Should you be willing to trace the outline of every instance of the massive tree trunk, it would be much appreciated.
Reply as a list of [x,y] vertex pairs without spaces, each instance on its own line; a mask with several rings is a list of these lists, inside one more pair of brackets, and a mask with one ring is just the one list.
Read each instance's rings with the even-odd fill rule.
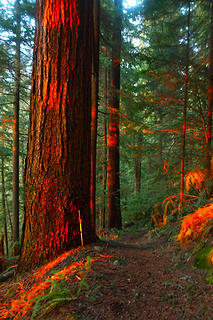
[[13,129],[13,255],[17,255],[19,251],[19,111],[20,97],[19,99],[20,93],[20,36],[21,24],[20,5],[20,1],[16,0],[15,5],[16,28],[15,51],[15,69],[14,78],[15,76],[14,83],[14,106]]
[[70,0],[38,0],[37,9],[37,24],[34,50],[33,73],[31,96],[29,135],[26,172],[25,193],[25,213],[19,269],[29,269],[35,265],[44,263],[52,259],[62,252],[69,249],[73,246],[81,244],[81,228],[84,244],[91,242],[96,238],[91,223],[90,198],[91,146],[91,79],[93,47],[93,6],[92,1]]
[[90,202],[92,222],[92,226],[95,233],[96,227],[96,155],[97,133],[97,125],[98,103],[99,71],[99,7],[100,5],[99,0],[93,0],[93,11],[94,33],[94,50],[92,66],[92,102],[91,125],[91,187],[90,191],[91,193],[90,198],[91,196]]
[[120,201],[120,179],[119,138],[119,117],[120,95],[120,71],[121,49],[121,38],[122,16],[122,0],[114,0],[114,19],[112,39],[112,64],[111,87],[112,95],[110,112],[109,119],[108,142],[108,199],[107,208],[108,206],[108,228],[121,228],[122,224],[121,220]]

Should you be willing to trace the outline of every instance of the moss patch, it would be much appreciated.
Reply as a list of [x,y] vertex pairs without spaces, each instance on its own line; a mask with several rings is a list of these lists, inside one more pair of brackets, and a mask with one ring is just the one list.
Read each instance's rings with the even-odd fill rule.
[[212,260],[213,254],[213,246],[208,246],[210,247],[206,247],[203,249],[195,256],[194,265],[199,268],[204,269],[209,269],[213,268],[213,258]]

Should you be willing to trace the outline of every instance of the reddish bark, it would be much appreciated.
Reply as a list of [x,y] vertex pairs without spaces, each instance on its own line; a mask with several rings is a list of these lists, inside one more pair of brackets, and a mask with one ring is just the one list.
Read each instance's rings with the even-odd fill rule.
[[[35,265],[43,263],[75,245],[81,245],[81,238],[80,225],[82,224],[83,244],[93,241],[95,237],[91,224],[90,203],[90,175],[91,163],[90,159],[91,143],[91,82],[93,31],[91,27],[93,16],[93,7],[91,1],[71,0],[38,0],[37,15],[37,26],[35,40],[30,115],[29,135],[25,187],[25,213],[23,229],[21,253],[19,269],[29,269]],[[79,220],[79,209],[80,213],[81,224]]]
[[108,201],[107,205],[108,211],[108,228],[121,228],[122,222],[121,222],[120,199],[120,172],[119,161],[120,163],[119,154],[119,116],[120,94],[120,74],[121,40],[122,9],[122,0],[114,0],[114,20],[112,40],[112,75],[111,86],[112,96],[110,112],[109,118],[108,141]]

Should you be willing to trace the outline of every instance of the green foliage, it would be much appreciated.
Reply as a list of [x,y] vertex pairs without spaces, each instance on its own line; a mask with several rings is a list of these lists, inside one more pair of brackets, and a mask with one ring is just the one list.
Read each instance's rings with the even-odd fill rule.
[[[123,37],[121,70],[120,139],[120,168],[122,216],[124,224],[133,221],[139,221],[145,225],[150,225],[151,217],[156,203],[161,202],[169,196],[177,195],[180,191],[181,131],[182,126],[185,83],[185,69],[187,61],[186,54],[187,48],[186,43],[187,33],[188,3],[184,1],[167,0],[163,2],[159,0],[138,2],[137,8],[125,11]],[[188,90],[188,97],[185,160],[185,172],[190,171],[196,167],[204,168],[206,153],[203,124],[206,128],[208,97],[207,91],[209,78],[208,64],[203,62],[208,60],[209,49],[206,45],[209,35],[210,9],[210,3],[204,2],[191,2],[190,37],[190,80]],[[103,194],[102,178],[103,160],[103,144],[102,140],[103,118],[109,114],[100,114],[97,158],[98,162],[97,171],[97,198],[101,198]],[[102,2],[102,28],[103,38],[109,39],[102,44],[107,47],[109,53],[111,49],[110,41],[110,32],[112,25],[110,21],[111,0]],[[197,200],[182,207],[179,216],[180,218],[207,203],[206,192],[199,194]],[[141,163],[141,191],[135,195],[134,184],[134,162],[136,158]],[[103,89],[104,78],[101,71],[100,80],[100,110],[104,111]],[[100,60],[100,70],[109,69],[110,59],[102,56]],[[107,105],[111,100],[108,94]],[[100,208],[104,205],[100,202]]]
[[35,18],[36,8],[36,2],[34,1],[23,0],[22,5],[21,3],[21,8],[20,8],[22,15],[26,15],[32,17],[30,18]]
[[[4,165],[6,208],[6,216],[9,239],[9,246],[11,243],[11,220],[9,215],[12,211],[12,194],[13,190],[12,175],[13,167],[12,163],[13,137],[13,114],[14,92],[14,74],[16,63],[16,47],[19,42],[21,47],[20,66],[21,79],[20,88],[20,114],[19,119],[20,130],[19,141],[20,145],[19,149],[20,153],[20,175],[19,179],[20,183],[20,231],[23,220],[24,198],[23,176],[24,172],[24,160],[26,156],[27,143],[28,121],[30,97],[31,76],[32,56],[32,50],[34,35],[35,24],[34,23],[35,1],[31,0],[20,0],[19,6],[17,1],[9,1],[6,3],[0,2],[0,31],[1,35],[0,42],[0,66],[1,64],[0,74],[0,158],[4,160]],[[2,206],[0,202],[0,220],[2,215]],[[0,227],[3,228],[3,223]]]
[[63,276],[58,280],[47,279],[51,285],[48,293],[43,295],[38,296],[35,300],[35,304],[33,308],[32,316],[30,320],[41,319],[51,311],[58,307],[58,306],[63,305],[67,302],[73,301],[78,299],[79,295],[83,288],[89,289],[89,286],[86,280],[88,274],[91,269],[91,265],[92,261],[90,256],[87,256],[87,260],[82,271],[84,272],[83,277],[79,283],[77,289],[73,291],[67,288],[67,280]]
[[205,190],[203,190],[200,195],[199,195],[195,205],[196,206],[195,208],[197,209],[203,207],[206,203],[207,205],[207,195]]
[[209,258],[210,253],[213,249],[213,246],[208,246],[201,250],[195,257],[194,263],[196,267],[203,269],[209,269],[213,268],[213,266],[210,260],[210,256]]
[[92,261],[90,256],[87,256],[87,262],[85,264],[84,274],[82,279],[79,283],[79,285],[76,293],[76,297],[78,297],[83,287],[85,287],[88,291],[89,287],[89,286],[87,282],[86,281],[87,276],[91,269],[91,265]]
[[[138,221],[140,220],[143,225],[151,225],[152,216],[155,204],[160,202],[164,200],[168,195],[168,189],[165,183],[168,177],[164,176],[165,181],[159,174],[159,172],[150,173],[148,170],[146,172],[146,165],[145,163],[142,172],[142,178],[144,181],[141,188],[141,192],[137,194],[133,194],[128,200],[122,202],[122,206],[123,218],[125,224],[131,221]],[[126,182],[126,183],[128,187],[128,183]],[[127,176],[124,177],[127,178]]]
[[206,278],[206,280],[208,283],[213,285],[213,270],[210,270],[207,275]]
[[204,243],[204,241],[202,238],[200,242],[199,240],[199,243],[194,247],[192,252],[193,254],[197,254],[203,247]]
[[[74,299],[74,298],[71,294],[70,290],[65,287],[64,279],[59,280],[61,281],[54,281],[48,280],[51,284],[50,292],[47,294],[37,297],[36,300],[33,310],[31,318],[31,320],[38,319],[42,319],[44,316],[57,307],[69,301],[75,300]],[[44,302],[43,306],[41,303]]]
[[178,225],[174,216],[168,216],[166,224],[159,228],[155,228],[154,232],[150,235],[153,237],[157,237],[159,238],[163,236],[167,236],[168,238],[168,240],[174,240],[176,237],[178,233],[179,229],[179,225]]

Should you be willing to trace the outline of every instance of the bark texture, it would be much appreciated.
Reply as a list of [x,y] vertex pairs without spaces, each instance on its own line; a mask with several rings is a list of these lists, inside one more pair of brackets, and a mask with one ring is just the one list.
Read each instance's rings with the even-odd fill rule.
[[4,235],[5,241],[6,255],[7,257],[9,252],[8,243],[8,239],[7,224],[6,207],[6,199],[5,184],[5,180],[4,175],[5,177],[4,170],[4,160],[2,155],[1,164],[1,173],[2,193],[2,207],[4,223]]
[[120,95],[120,72],[121,50],[121,39],[122,17],[122,0],[114,0],[114,21],[112,39],[112,73],[111,84],[112,98],[109,118],[108,141],[108,201],[107,205],[108,209],[108,228],[121,228],[122,224],[121,220],[120,201],[120,170],[119,143],[119,117]]
[[94,39],[94,48],[92,68],[92,102],[91,125],[91,188],[90,190],[91,194],[91,198],[90,202],[92,222],[92,227],[95,233],[96,227],[96,155],[97,133],[97,127],[98,105],[98,98],[99,76],[99,23],[100,1],[98,0],[93,0],[93,17]]
[[[102,204],[101,217],[101,226],[104,230],[105,229],[106,225],[106,198],[107,178],[107,125],[108,121],[107,117],[108,95],[109,90],[108,89],[108,80],[109,76],[108,75],[109,73],[107,67],[104,67],[104,73],[103,71],[104,77],[104,110],[103,129],[103,165],[102,169],[103,181],[102,183],[103,187],[103,196],[102,194],[103,200]],[[107,57],[107,49],[105,46],[104,51],[104,56]]]
[[21,31],[21,22],[20,5],[20,1],[16,0],[15,5],[16,28],[15,51],[16,55],[15,56],[15,62],[14,85],[14,104],[13,127],[13,203],[12,201],[13,207],[13,255],[17,255],[19,252],[19,120],[20,98],[20,82],[21,78],[20,73],[20,47],[21,39],[20,41]]
[[207,145],[208,143],[207,150],[207,166],[209,177],[212,178],[212,162],[211,164],[212,158],[212,117],[213,97],[213,0],[210,0],[211,12],[210,31],[210,42],[209,49],[210,47],[209,58],[209,81],[208,100],[208,107],[207,126],[207,140],[208,138]]
[[80,224],[82,224],[83,238],[84,244],[91,242],[95,237],[91,224],[90,203],[90,177],[91,163],[90,159],[91,143],[91,85],[93,30],[93,5],[92,1],[69,0],[38,0],[37,7],[37,25],[34,52],[33,74],[31,98],[29,135],[26,171],[25,194],[25,213],[19,269],[28,269],[37,264],[42,264],[55,257],[60,253],[72,247],[81,243]]
[[140,159],[136,158],[134,160],[134,192],[136,196],[139,192],[140,194],[141,188],[141,163]]

